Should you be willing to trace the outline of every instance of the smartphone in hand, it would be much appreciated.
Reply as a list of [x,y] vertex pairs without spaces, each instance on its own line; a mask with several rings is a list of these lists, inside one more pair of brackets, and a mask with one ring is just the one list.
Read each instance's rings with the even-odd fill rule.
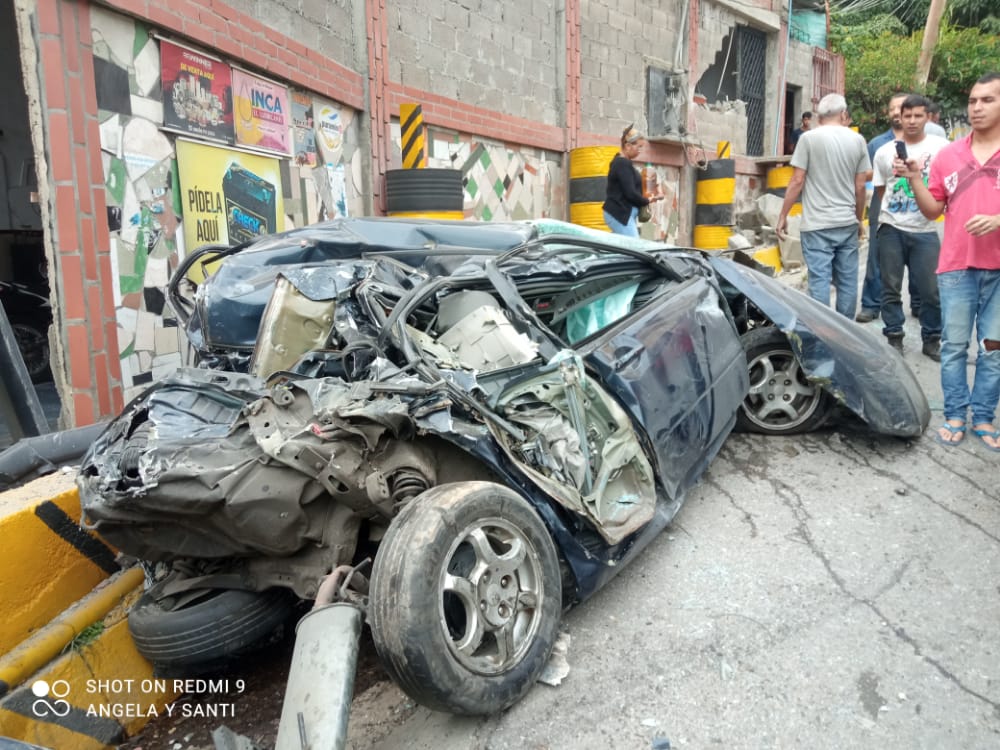
[[907,159],[907,154],[906,145],[904,141],[900,140],[895,140],[895,147],[896,153],[899,158],[905,162]]

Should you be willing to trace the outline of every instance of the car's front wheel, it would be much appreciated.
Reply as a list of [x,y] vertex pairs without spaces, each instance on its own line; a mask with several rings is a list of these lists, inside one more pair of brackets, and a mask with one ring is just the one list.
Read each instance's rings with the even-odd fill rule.
[[818,385],[808,380],[797,359],[786,337],[778,328],[768,327],[752,329],[742,336],[742,341],[748,361],[750,388],[737,414],[737,428],[743,431],[774,435],[791,435],[810,431],[818,428],[829,418],[834,404],[833,399]]
[[375,646],[388,672],[413,699],[431,708],[467,715],[493,714],[513,704],[531,687],[548,660],[558,629],[561,610],[560,570],[554,544],[539,516],[525,500],[511,490],[489,482],[462,482],[434,487],[412,500],[392,522],[376,556],[371,583],[369,613]]

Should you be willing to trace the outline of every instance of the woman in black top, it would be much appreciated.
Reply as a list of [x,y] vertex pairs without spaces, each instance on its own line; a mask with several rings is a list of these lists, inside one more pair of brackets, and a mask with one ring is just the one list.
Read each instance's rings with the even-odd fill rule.
[[646,138],[630,124],[622,133],[620,153],[615,156],[611,162],[607,178],[606,199],[603,205],[603,214],[605,222],[613,233],[636,237],[639,236],[637,221],[639,208],[657,200],[661,200],[662,196],[647,198],[643,196],[640,175],[633,165],[632,160],[636,158]]

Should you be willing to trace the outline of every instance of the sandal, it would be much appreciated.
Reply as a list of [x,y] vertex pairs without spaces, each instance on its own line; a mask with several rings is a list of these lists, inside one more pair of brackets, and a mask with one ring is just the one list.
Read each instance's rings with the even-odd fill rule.
[[995,446],[991,445],[984,440],[985,437],[990,437],[1000,442],[1000,432],[991,426],[990,428],[984,429],[973,429],[973,433],[979,438],[982,445],[988,450],[1000,453],[1000,446]]
[[[945,421],[934,434],[934,441],[946,447],[953,447],[958,445],[964,440],[966,428],[965,424],[957,425],[953,425]],[[950,434],[948,439],[944,438],[940,433],[940,429],[946,429]],[[957,435],[958,439],[950,439]]]

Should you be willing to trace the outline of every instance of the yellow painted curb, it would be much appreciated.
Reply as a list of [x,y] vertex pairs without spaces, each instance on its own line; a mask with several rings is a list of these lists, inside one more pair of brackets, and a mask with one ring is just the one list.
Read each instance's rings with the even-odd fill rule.
[[[142,581],[141,569],[130,569],[118,577],[116,591],[129,582],[133,586],[117,598],[116,605],[97,619],[103,623],[103,630],[92,642],[70,648],[40,670],[27,677],[22,685],[0,699],[0,726],[4,735],[58,750],[103,750],[114,747],[127,737],[136,733],[149,721],[169,711],[168,704],[184,690],[184,682],[154,677],[152,665],[137,652],[127,627],[126,611],[141,594],[142,585],[135,585],[136,575]],[[94,596],[107,599],[103,589]]]
[[50,621],[70,605],[87,595],[96,585],[118,569],[114,550],[96,536],[79,528],[80,512],[79,498],[71,476],[58,474],[42,478],[0,495],[0,601],[3,605],[3,616],[0,620],[0,653],[8,652]]
[[10,688],[19,685],[30,675],[56,656],[89,626],[100,620],[119,604],[125,596],[143,582],[144,574],[141,568],[134,567],[117,574],[100,587],[69,608],[50,623],[0,658],[0,696]]

